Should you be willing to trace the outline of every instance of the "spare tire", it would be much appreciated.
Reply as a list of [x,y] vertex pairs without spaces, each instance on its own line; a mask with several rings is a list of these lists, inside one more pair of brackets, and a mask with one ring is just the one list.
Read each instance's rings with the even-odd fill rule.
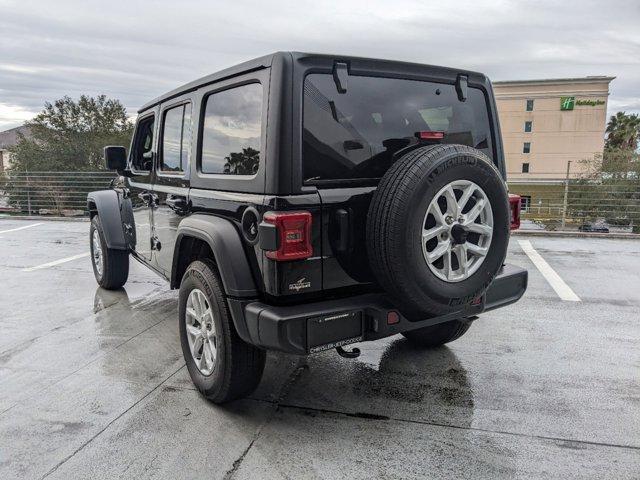
[[508,196],[504,180],[489,158],[478,150],[463,145],[434,145],[417,148],[405,154],[385,174],[373,196],[367,216],[367,250],[372,270],[379,284],[386,290],[401,312],[411,320],[417,320],[458,310],[484,293],[503,264],[509,240],[509,215]]

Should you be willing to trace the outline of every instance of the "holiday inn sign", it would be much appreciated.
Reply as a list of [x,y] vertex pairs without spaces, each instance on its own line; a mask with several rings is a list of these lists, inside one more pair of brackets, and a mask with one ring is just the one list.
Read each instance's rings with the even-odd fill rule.
[[561,97],[560,102],[560,109],[564,111],[565,110],[573,110],[575,105],[582,106],[591,106],[604,105],[606,101],[600,100],[586,100],[580,99],[576,101],[574,96],[568,96],[566,97]]

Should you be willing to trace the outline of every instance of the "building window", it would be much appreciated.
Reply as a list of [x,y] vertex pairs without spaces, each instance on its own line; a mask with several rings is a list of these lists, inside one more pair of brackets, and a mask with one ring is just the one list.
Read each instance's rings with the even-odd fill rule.
[[525,121],[524,127],[524,131],[527,132],[531,132],[532,130],[532,121]]
[[212,94],[207,98],[205,107],[203,133],[201,152],[201,168],[203,173],[242,175],[253,175],[258,172],[262,126],[263,89],[260,83],[251,83]]
[[526,111],[533,111],[534,107],[534,100],[532,99],[528,99],[526,102]]
[[529,173],[530,165],[529,163],[523,163],[522,166],[522,173]]
[[523,153],[527,154],[530,153],[531,147],[531,143],[529,142],[524,142],[523,147]]
[[531,196],[523,195],[521,195],[521,211],[524,212],[528,212],[531,206]]

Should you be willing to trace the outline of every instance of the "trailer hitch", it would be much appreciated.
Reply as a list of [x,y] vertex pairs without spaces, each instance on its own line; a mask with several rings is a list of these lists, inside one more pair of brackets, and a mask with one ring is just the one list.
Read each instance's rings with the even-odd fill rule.
[[359,348],[355,347],[351,350],[345,350],[343,347],[340,346],[336,347],[336,351],[341,357],[345,358],[352,359],[356,358],[360,356],[361,352]]

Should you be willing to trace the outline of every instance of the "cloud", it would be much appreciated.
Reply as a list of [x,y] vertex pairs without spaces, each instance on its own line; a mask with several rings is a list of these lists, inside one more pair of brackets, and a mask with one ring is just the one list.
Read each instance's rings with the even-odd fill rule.
[[[45,102],[65,96],[105,94],[121,99],[131,113],[150,99],[191,80],[239,62],[277,50],[294,50],[378,57],[473,69],[487,73],[493,80],[604,75],[618,76],[611,86],[610,110],[639,111],[640,59],[640,4],[635,0],[587,1],[579,0],[523,2],[519,1],[408,1],[278,1],[156,1],[152,2],[113,0],[57,1],[0,0],[0,103],[23,112],[38,112]],[[0,111],[0,126],[13,126],[23,120],[5,108]]]

